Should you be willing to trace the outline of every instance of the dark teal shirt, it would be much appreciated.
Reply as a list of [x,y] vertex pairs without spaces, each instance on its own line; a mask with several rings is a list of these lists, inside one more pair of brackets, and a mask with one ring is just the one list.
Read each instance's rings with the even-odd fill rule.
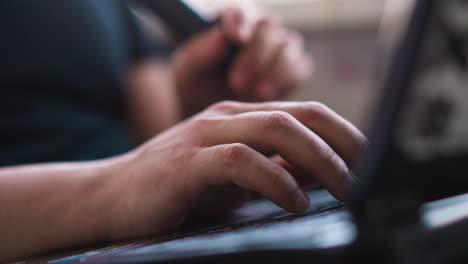
[[123,83],[125,72],[132,63],[155,54],[154,44],[147,41],[138,22],[124,2],[117,0],[5,0],[0,3],[0,166],[16,164],[56,161],[72,161],[102,158],[126,152],[133,147],[133,140],[127,128],[126,111],[126,92]]

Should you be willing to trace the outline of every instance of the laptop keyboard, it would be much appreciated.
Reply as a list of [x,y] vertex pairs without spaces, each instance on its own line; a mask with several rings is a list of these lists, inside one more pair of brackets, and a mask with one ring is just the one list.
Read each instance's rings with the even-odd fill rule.
[[229,223],[223,224],[218,226],[212,227],[206,229],[198,230],[193,233],[188,233],[187,236],[191,236],[199,234],[208,233],[216,233],[234,231],[250,227],[259,227],[268,225],[274,223],[278,222],[305,221],[311,216],[320,216],[328,213],[337,211],[339,209],[348,207],[343,203],[338,202],[327,205],[322,206],[318,208],[312,208],[304,212],[294,214],[286,212],[279,212],[258,220],[256,219],[248,221]]
[[340,204],[328,207],[324,207],[319,210],[310,210],[298,215],[290,215],[250,222],[224,227],[220,227],[174,240],[130,250],[117,254],[121,258],[127,259],[138,258],[149,259],[153,261],[229,253],[260,250],[283,249],[312,249],[335,247],[349,244],[354,240],[356,233],[355,228],[351,221],[351,217],[346,205]]
[[[237,210],[235,219],[229,222],[187,232],[182,231],[171,235],[134,243],[100,249],[69,257],[53,260],[48,263],[68,262],[67,258],[73,262],[92,261],[106,261],[116,257],[122,258],[140,256],[154,260],[170,259],[176,257],[190,256],[247,250],[279,248],[313,248],[333,246],[343,243],[348,243],[354,233],[354,227],[351,223],[351,216],[347,209],[347,205],[336,200],[326,191],[321,190],[308,192],[312,205],[310,209],[302,213],[295,214],[282,210],[269,201],[265,200],[254,201]],[[336,230],[340,230],[337,234]]]

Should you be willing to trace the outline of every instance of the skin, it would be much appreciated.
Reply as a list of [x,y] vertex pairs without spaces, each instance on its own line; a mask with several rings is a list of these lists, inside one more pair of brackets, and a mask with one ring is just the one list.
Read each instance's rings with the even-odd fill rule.
[[[181,120],[201,111],[211,104],[224,100],[257,101],[266,101],[279,98],[287,94],[308,78],[313,71],[313,62],[304,50],[304,41],[299,33],[284,28],[280,20],[269,14],[262,14],[249,9],[231,8],[220,13],[220,26],[196,36],[182,46],[168,63],[155,60],[149,60],[136,64],[129,72],[127,77],[130,113],[134,130],[142,142],[176,124]],[[242,47],[226,72],[220,72],[219,65],[224,62],[229,46],[235,43]]]
[[[45,252],[52,249],[67,248],[91,243],[117,240],[169,232],[194,217],[225,216],[248,199],[251,192],[258,192],[289,212],[301,212],[309,207],[310,203],[301,187],[317,181],[339,199],[346,200],[347,192],[357,181],[348,167],[366,144],[366,139],[354,126],[319,102],[294,102],[242,103],[234,101],[222,101],[202,110],[207,105],[226,98],[248,101],[269,100],[285,94],[306,78],[310,72],[311,65],[303,51],[301,38],[286,30],[274,19],[264,15],[247,17],[247,12],[237,9],[229,9],[221,15],[221,26],[197,36],[182,47],[169,64],[153,61],[146,61],[133,65],[128,73],[130,112],[135,132],[144,143],[128,153],[107,159],[85,162],[40,164],[0,168],[0,261],[12,260]],[[237,41],[244,46],[226,73],[219,73],[218,66],[225,56],[228,44]]]
[[[162,133],[131,152],[110,159],[90,162],[32,165],[0,169],[0,199],[2,203],[0,226],[2,232],[0,254],[5,259],[25,256],[54,248],[61,248],[100,241],[109,241],[167,232],[176,228],[192,214],[199,214],[196,209],[210,207],[210,191],[223,187],[230,189],[229,204],[234,200],[245,201],[247,191],[258,192],[289,212],[302,212],[310,206],[298,182],[306,183],[317,180],[339,199],[345,200],[347,191],[357,182],[346,164],[351,163],[365,144],[365,138],[355,127],[322,104],[315,102],[303,103],[243,103],[226,101],[218,104]],[[224,204],[223,197],[213,197],[218,204]],[[296,178],[290,171],[301,171]],[[265,157],[267,153],[277,153],[271,158]],[[230,212],[234,207],[223,209]],[[208,205],[199,204],[207,201]]]

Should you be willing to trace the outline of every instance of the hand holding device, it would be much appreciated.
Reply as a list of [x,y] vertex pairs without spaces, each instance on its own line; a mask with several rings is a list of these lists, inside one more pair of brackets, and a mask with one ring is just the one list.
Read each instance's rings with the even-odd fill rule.
[[188,105],[186,113],[190,115],[200,111],[207,106],[220,100],[263,101],[277,99],[295,88],[300,83],[309,77],[312,67],[310,57],[304,53],[304,42],[301,35],[283,27],[280,19],[270,14],[259,12],[254,7],[248,8],[231,8],[222,11],[217,20],[211,20],[188,5],[185,1],[173,0],[137,0],[153,10],[168,24],[184,43],[177,51],[172,63],[174,67],[176,86],[181,96],[182,105]]

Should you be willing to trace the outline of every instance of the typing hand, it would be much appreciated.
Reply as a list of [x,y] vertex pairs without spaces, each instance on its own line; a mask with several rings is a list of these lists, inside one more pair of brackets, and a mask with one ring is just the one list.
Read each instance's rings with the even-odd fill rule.
[[[249,191],[258,192],[281,207],[292,212],[300,212],[309,208],[309,202],[300,187],[316,180],[339,199],[344,200],[347,196],[347,190],[355,184],[356,180],[349,168],[349,164],[353,162],[366,144],[366,140],[362,133],[347,121],[322,104],[314,102],[302,103],[293,102],[243,103],[226,101],[213,105],[203,112],[159,135],[137,149],[114,160],[112,180],[106,184],[109,193],[117,194],[113,207],[111,238],[115,239],[167,232],[177,227],[199,208],[206,208],[203,203],[216,204],[213,209],[222,208],[222,213],[227,213],[245,201]],[[226,192],[219,193],[220,188],[226,188]]]

